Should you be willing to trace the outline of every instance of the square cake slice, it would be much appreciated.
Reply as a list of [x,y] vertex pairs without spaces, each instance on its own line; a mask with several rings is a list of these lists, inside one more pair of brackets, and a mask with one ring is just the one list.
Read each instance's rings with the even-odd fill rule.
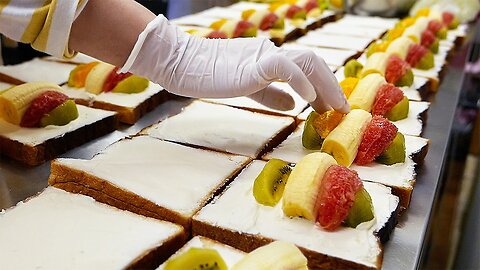
[[230,153],[243,155],[255,158],[277,145],[289,135],[294,129],[294,119],[290,117],[267,115],[221,105],[199,101],[195,101],[184,109],[180,114],[171,117],[159,123],[145,129],[142,133],[153,137]]
[[379,184],[365,182],[364,186],[371,196],[374,208],[375,221],[368,226],[361,225],[356,228],[341,227],[335,231],[326,231],[317,226],[314,222],[301,218],[290,218],[284,215],[282,208],[282,201],[271,207],[258,204],[253,195],[253,185],[255,179],[264,167],[265,162],[256,160],[248,166],[226,190],[223,194],[206,206],[194,217],[192,230],[194,235],[202,235],[232,246],[246,252],[250,251],[275,240],[280,240],[293,243],[299,247],[308,259],[309,269],[380,269],[382,259],[382,245],[380,239],[386,240],[396,222],[399,198],[391,194],[390,189]]
[[[173,259],[178,256],[185,253],[191,248],[201,248],[212,249],[218,252],[228,268],[229,270],[236,263],[242,259],[245,255],[244,252],[214,240],[205,237],[199,236],[195,236],[173,255],[169,259]],[[165,268],[166,262],[159,266],[158,270],[162,270]]]
[[101,109],[117,112],[120,122],[128,124],[134,124],[137,120],[148,112],[153,110],[162,102],[169,98],[170,94],[159,85],[149,81],[148,87],[143,92],[129,94],[125,93],[103,92],[97,95],[88,92],[83,88],[78,88],[70,87],[66,85],[62,87],[64,91],[69,97],[74,99],[76,103]]
[[41,128],[26,128],[11,124],[0,118],[0,153],[23,163],[33,166],[38,165],[82,144],[116,130],[117,122],[116,113],[108,111],[86,107],[81,105],[77,105],[79,115],[77,119],[64,126],[49,126]]
[[114,208],[98,202],[87,196],[69,193],[49,186],[41,193],[14,207],[0,213],[0,248],[2,269],[80,269],[153,269],[185,243],[185,234],[182,227],[171,223],[148,218]]
[[49,184],[73,192],[86,194],[102,202],[143,215],[176,223],[188,228],[193,215],[212,198],[214,194],[222,188],[250,159],[246,157],[192,148],[146,136],[135,136],[137,137],[123,139],[111,145],[90,160],[72,159],[57,159],[52,162]]
[[30,82],[44,81],[60,85],[67,82],[70,71],[74,69],[76,65],[70,64],[43,60],[39,58],[35,58],[35,59],[15,65],[0,66],[0,81],[18,85],[19,84]]
[[285,92],[290,95],[294,102],[294,108],[288,111],[276,110],[259,103],[253,99],[246,97],[225,98],[215,99],[203,99],[209,102],[228,105],[239,108],[250,110],[256,112],[262,112],[268,114],[281,115],[285,115],[295,117],[305,109],[309,105],[306,101],[286,83],[279,82],[275,82],[271,84]]
[[[354,164],[349,168],[357,171],[360,178],[365,181],[369,181],[383,184],[392,188],[394,194],[400,197],[400,203],[403,208],[408,208],[410,201],[416,178],[415,166],[419,163],[422,162],[428,151],[429,140],[421,137],[405,135],[406,154],[407,156],[404,163],[398,163],[390,166],[381,164],[374,162],[368,165],[362,166]],[[263,156],[263,159],[268,160],[276,158],[292,163],[296,163],[309,153],[317,152],[320,150],[309,150],[303,147],[302,142],[302,136],[304,125],[304,121],[298,125],[296,130],[283,142],[271,152]]]

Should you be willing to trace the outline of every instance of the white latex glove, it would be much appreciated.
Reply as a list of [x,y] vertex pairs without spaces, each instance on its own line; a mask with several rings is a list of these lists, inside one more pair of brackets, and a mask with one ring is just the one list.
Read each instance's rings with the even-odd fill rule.
[[277,47],[269,40],[257,38],[229,39],[205,39],[187,34],[169,23],[166,18],[161,15],[147,25],[146,29],[141,33],[129,57],[120,72],[129,72],[146,77],[166,88],[170,92],[187,97],[219,98],[247,96],[268,106],[283,109],[292,109],[293,99],[284,92],[270,85],[271,82],[279,80],[287,82],[301,96],[312,105],[316,111],[321,112],[333,108],[342,112],[349,112],[349,106],[343,93],[336,79],[324,61],[311,51],[288,51]]

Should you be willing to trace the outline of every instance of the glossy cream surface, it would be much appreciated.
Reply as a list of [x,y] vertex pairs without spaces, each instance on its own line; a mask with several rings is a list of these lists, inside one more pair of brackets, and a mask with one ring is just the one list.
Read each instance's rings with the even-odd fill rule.
[[71,70],[75,69],[75,65],[51,61],[42,60],[38,58],[16,65],[0,66],[0,73],[4,74],[24,82],[29,82],[46,81],[57,84],[62,84],[67,82]]
[[144,133],[153,137],[204,147],[230,153],[239,154],[251,157],[255,157],[270,141],[273,138],[284,129],[293,123],[293,118],[287,117],[275,116],[252,112],[227,106],[198,101],[196,101],[185,108],[182,112],[146,129]]
[[115,186],[144,198],[158,205],[172,210],[186,217],[193,215],[198,208],[207,200],[216,189],[220,186],[238,169],[250,160],[246,157],[231,155],[188,147],[146,136],[141,136],[130,139],[125,139],[113,144],[90,160],[70,159],[56,159],[59,163],[65,166],[79,170],[107,181]]
[[[191,248],[203,248],[216,250],[222,258],[227,266],[228,268],[233,267],[233,265],[244,257],[245,253],[239,250],[232,247],[210,239],[205,237],[199,236],[195,236],[189,241],[179,250],[173,255],[169,259],[169,260],[174,258],[186,252]],[[167,262],[165,262],[156,270],[163,270]]]
[[49,186],[41,193],[25,202],[21,202],[14,207],[0,213],[0,252],[2,269],[69,269],[73,270],[88,269],[123,269],[150,250],[161,245],[170,238],[182,232],[182,227],[170,223],[148,218],[102,204],[87,196],[69,193]]
[[41,128],[25,128],[11,124],[0,118],[0,136],[31,146],[36,146],[50,139],[61,137],[68,133],[73,132],[85,126],[92,124],[115,114],[114,112],[91,108],[80,105],[76,105],[79,113],[79,117],[65,126],[49,126]]
[[[253,195],[252,187],[255,179],[266,163],[258,160],[248,166],[219,198],[205,207],[196,215],[194,219],[225,229],[237,232],[271,238],[275,240],[283,240],[314,251],[320,253],[354,262],[375,268],[381,255],[381,247],[374,233],[383,227],[390,217],[392,213],[398,206],[398,198],[390,193],[390,188],[374,183],[364,183],[366,190],[370,193],[374,207],[375,222],[361,224],[356,228],[341,227],[337,230],[332,232],[323,230],[311,221],[301,218],[291,218],[284,215],[281,201],[274,207],[265,206],[257,203]],[[243,207],[238,207],[239,203]]]
[[317,33],[313,32],[309,32],[304,36],[298,39],[296,43],[309,46],[325,47],[330,48],[345,49],[350,50],[363,51],[369,44],[372,40],[371,38],[348,36],[336,35]]

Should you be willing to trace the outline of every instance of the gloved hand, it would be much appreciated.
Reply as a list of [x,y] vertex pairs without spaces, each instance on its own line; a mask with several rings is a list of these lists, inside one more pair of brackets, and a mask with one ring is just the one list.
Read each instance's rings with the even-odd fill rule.
[[286,108],[291,107],[290,100],[285,100],[285,93],[269,84],[278,80],[285,81],[317,111],[321,112],[333,108],[341,112],[349,112],[349,106],[344,95],[333,74],[323,60],[310,51],[288,51],[277,47],[269,40],[257,38],[233,39],[205,39],[187,34],[169,23],[166,18],[161,15],[147,25],[146,29],[141,33],[129,57],[120,72],[130,72],[147,78],[162,85],[170,92],[183,96],[209,98],[221,98],[243,96],[249,96],[256,100],[269,106]]

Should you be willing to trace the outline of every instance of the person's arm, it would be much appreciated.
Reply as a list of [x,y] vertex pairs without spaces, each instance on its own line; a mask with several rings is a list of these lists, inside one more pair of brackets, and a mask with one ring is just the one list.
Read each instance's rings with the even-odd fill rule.
[[123,66],[126,60],[133,48],[139,35],[145,28],[150,21],[154,20],[156,16],[146,8],[134,1],[130,0],[89,0],[87,4],[72,25],[69,43],[70,48],[75,50],[120,67]]

